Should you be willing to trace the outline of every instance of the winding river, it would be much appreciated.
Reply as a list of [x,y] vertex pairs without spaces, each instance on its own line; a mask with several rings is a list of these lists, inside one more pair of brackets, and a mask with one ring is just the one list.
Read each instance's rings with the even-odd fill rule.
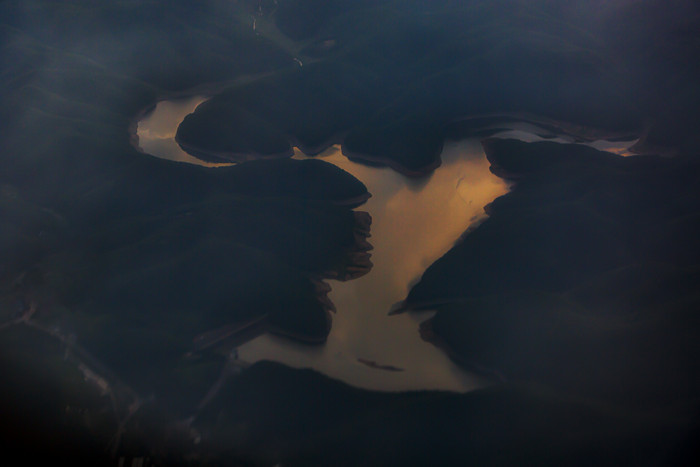
[[[376,168],[355,163],[342,156],[337,145],[316,157],[336,165],[364,182],[373,197],[359,209],[372,214],[371,236],[373,268],[369,273],[355,280],[344,282],[329,280],[332,290],[328,295],[337,308],[328,342],[322,346],[306,346],[270,335],[263,335],[237,348],[239,359],[249,363],[271,359],[296,368],[311,368],[354,386],[368,389],[390,391],[435,389],[463,392],[485,385],[486,381],[458,367],[441,350],[419,338],[419,323],[431,317],[432,312],[414,312],[388,316],[391,306],[405,298],[411,285],[417,281],[428,266],[448,251],[466,230],[484,218],[484,206],[508,191],[508,185],[489,171],[489,164],[478,139],[467,139],[457,142],[446,142],[442,155],[442,165],[430,176],[420,180],[409,179],[388,168]],[[139,121],[137,132],[140,150],[158,157],[212,167],[186,153],[173,141],[178,124],[206,98],[195,96],[187,99],[162,101]],[[530,141],[543,140],[537,134],[547,133],[532,124],[514,122],[495,136]],[[634,141],[621,143],[600,140],[589,145],[623,155]],[[564,137],[556,137],[550,141],[572,142]],[[306,158],[297,150],[294,158]]]

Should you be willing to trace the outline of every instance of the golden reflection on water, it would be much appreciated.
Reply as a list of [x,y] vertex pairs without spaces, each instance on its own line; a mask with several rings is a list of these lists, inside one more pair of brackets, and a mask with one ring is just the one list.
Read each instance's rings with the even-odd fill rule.
[[157,103],[155,108],[140,120],[137,127],[138,146],[143,152],[160,158],[210,167],[228,166],[232,164],[220,163],[208,163],[194,157],[181,149],[175,139],[178,126],[186,116],[194,111],[198,105],[209,98],[205,96],[194,96],[189,98],[166,100]]
[[[364,166],[350,161],[335,146],[320,157],[342,168],[365,183],[373,198],[358,209],[369,212],[373,218],[370,241],[374,247],[372,259],[374,267],[366,276],[347,282],[329,281],[332,287],[329,297],[338,308],[326,346],[313,349],[270,336],[263,336],[239,347],[239,357],[245,361],[274,360],[295,367],[309,367],[355,386],[378,390],[436,389],[462,391],[474,389],[481,384],[478,378],[460,369],[440,350],[420,338],[418,323],[430,317],[431,313],[408,313],[392,316],[387,315],[393,304],[405,298],[410,287],[433,262],[446,252],[469,226],[484,216],[483,206],[507,191],[507,185],[489,171],[489,165],[478,141],[466,140],[447,144],[442,155],[444,163],[423,184],[412,181],[390,169]],[[359,359],[404,370],[390,371],[374,368],[361,363]]]
[[[370,167],[355,163],[342,156],[336,145],[318,157],[347,171],[366,184],[373,197],[358,210],[368,211],[372,216],[371,236],[373,269],[363,277],[347,282],[329,281],[333,289],[329,294],[337,309],[327,343],[323,346],[307,346],[265,334],[238,348],[239,359],[251,363],[262,360],[272,360],[299,368],[311,368],[357,387],[387,391],[430,389],[467,391],[484,384],[479,378],[460,369],[441,350],[419,338],[419,324],[433,313],[410,313],[388,316],[391,307],[406,297],[410,287],[433,262],[446,253],[467,228],[484,217],[483,207],[508,190],[505,182],[493,175],[478,140],[471,139],[446,143],[442,156],[442,164],[431,176],[418,181],[409,179],[388,168]],[[193,157],[182,150],[174,139],[179,122],[207,98],[196,96],[191,98],[163,101],[139,122],[137,129],[140,149],[144,152],[162,158],[212,167],[229,164],[209,164]],[[494,136],[531,142],[545,140],[537,134],[547,134],[545,130],[529,123],[513,122]],[[622,155],[630,155],[628,149],[634,142],[612,142],[601,140],[585,144]],[[572,142],[570,138],[559,136],[546,140],[567,143]],[[371,363],[404,371],[389,371],[366,364]],[[295,158],[307,157],[297,151]]]

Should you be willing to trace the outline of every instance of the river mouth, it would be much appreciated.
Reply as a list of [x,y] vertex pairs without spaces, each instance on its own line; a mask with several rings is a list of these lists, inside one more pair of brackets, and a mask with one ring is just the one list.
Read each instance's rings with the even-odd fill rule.
[[[471,138],[445,143],[441,157],[442,163],[431,175],[418,180],[408,178],[389,168],[373,167],[352,162],[342,155],[337,144],[315,157],[338,166],[364,183],[373,197],[358,210],[368,211],[373,219],[371,234],[373,268],[367,275],[345,282],[330,280],[331,292],[327,295],[337,308],[331,331],[324,346],[308,346],[268,334],[256,338],[236,348],[238,358],[247,364],[269,359],[296,368],[310,368],[356,387],[380,391],[439,390],[465,392],[485,385],[488,381],[459,367],[442,350],[420,338],[420,323],[432,317],[433,312],[411,312],[389,317],[391,308],[406,297],[410,288],[430,265],[448,251],[464,232],[485,218],[484,207],[508,191],[508,184],[492,173],[479,139]],[[161,102],[140,120],[136,129],[141,152],[167,159],[210,167],[230,164],[209,164],[189,155],[178,146],[174,139],[178,124],[207,97],[195,96],[190,98]],[[530,141],[548,140],[565,143],[573,142],[569,137],[544,135],[548,132],[530,123],[511,122],[506,130],[499,130],[492,136]],[[615,142],[600,140],[587,145],[622,155],[629,155],[628,149],[635,141]],[[295,158],[302,159],[308,157],[295,149]]]

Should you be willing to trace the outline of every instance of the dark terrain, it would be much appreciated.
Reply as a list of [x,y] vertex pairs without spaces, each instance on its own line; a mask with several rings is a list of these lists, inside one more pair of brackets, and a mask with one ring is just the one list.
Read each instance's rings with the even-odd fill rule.
[[[611,2],[521,1],[335,0],[189,1],[0,1],[0,415],[4,453],[47,464],[67,460],[92,466],[142,458],[155,465],[696,465],[699,424],[700,239],[700,11],[693,1],[624,0]],[[580,145],[487,139],[483,143],[494,173],[515,183],[512,191],[488,206],[489,218],[426,271],[404,302],[404,309],[438,308],[438,314],[419,331],[466,368],[487,375],[493,385],[467,394],[433,392],[379,393],[355,389],[314,372],[264,362],[243,369],[219,340],[233,329],[245,328],[251,337],[268,331],[311,345],[322,345],[333,321],[322,278],[351,279],[368,270],[369,216],[352,211],[368,198],[367,188],[354,177],[321,160],[290,160],[292,145],[311,155],[339,142],[345,155],[366,164],[388,166],[408,176],[425,177],[437,166],[444,139],[480,133],[479,117],[506,115],[545,117],[552,130],[586,141],[602,136],[639,138],[637,156],[624,158]],[[135,117],[160,99],[200,92],[215,94],[177,130],[179,143],[201,159],[246,161],[231,168],[211,169],[157,159],[139,152],[129,140]]]

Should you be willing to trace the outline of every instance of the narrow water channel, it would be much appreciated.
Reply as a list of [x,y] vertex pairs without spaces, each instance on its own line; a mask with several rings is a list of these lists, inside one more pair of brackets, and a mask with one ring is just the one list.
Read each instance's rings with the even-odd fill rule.
[[[332,147],[318,157],[343,169],[365,183],[373,198],[357,209],[369,212],[373,218],[371,234],[373,269],[366,275],[350,282],[328,281],[332,288],[329,297],[337,308],[328,342],[322,346],[307,346],[269,335],[260,336],[238,348],[238,358],[249,363],[270,359],[297,368],[312,368],[331,377],[361,388],[390,391],[432,389],[464,392],[483,385],[484,381],[458,367],[440,350],[420,339],[419,324],[431,316],[432,312],[410,313],[388,316],[391,306],[404,299],[410,288],[430,264],[446,253],[465,231],[485,217],[483,207],[508,191],[505,182],[492,174],[478,139],[446,143],[442,155],[442,165],[430,176],[420,180],[409,179],[388,168],[377,168],[354,163],[343,156],[338,146]],[[194,97],[186,100],[161,102],[139,122],[137,132],[141,151],[160,157],[210,166],[182,151],[173,139],[178,125],[205,97]],[[497,136],[533,141],[540,140],[537,127],[516,123]],[[623,152],[631,143],[601,142],[597,143]],[[562,137],[553,141],[570,142]],[[307,157],[297,151],[296,158]]]
[[196,109],[198,105],[209,98],[199,95],[186,98],[166,100],[158,102],[153,110],[145,114],[138,123],[137,132],[139,149],[143,152],[160,158],[210,167],[224,166],[230,164],[219,164],[202,161],[182,150],[175,140],[175,134],[180,123],[185,117]]

